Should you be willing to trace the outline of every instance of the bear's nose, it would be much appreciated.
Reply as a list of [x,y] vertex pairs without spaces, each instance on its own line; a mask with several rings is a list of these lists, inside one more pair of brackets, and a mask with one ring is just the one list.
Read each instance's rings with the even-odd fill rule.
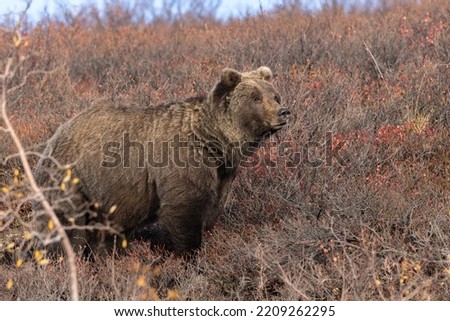
[[280,110],[279,108],[278,115],[281,117],[285,117],[291,114],[290,110],[286,108],[281,108]]

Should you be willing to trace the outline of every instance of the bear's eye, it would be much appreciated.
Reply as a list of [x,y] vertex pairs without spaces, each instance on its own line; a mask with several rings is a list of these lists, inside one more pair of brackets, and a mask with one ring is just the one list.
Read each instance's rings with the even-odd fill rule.
[[275,95],[274,99],[279,105],[281,102],[281,97],[279,95]]
[[262,101],[262,97],[260,93],[258,92],[254,92],[252,95],[252,97],[253,101],[258,102]]

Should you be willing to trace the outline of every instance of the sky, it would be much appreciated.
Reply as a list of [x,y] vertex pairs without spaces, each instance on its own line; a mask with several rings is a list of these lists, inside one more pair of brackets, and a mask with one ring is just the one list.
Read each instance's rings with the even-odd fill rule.
[[[282,1],[280,0],[223,0],[221,6],[218,10],[218,16],[226,18],[231,16],[238,17],[248,12],[258,12],[261,6],[265,10],[269,10]],[[34,19],[37,19],[44,11],[46,7],[51,14],[57,7],[57,3],[70,3],[70,5],[76,7],[84,3],[103,3],[103,0],[33,0],[29,12],[30,16]],[[0,0],[0,15],[3,15],[11,11],[18,13],[24,9],[26,1],[24,0]],[[314,4],[320,3],[320,0],[305,1],[305,2]],[[155,3],[161,3],[163,0],[155,0]]]

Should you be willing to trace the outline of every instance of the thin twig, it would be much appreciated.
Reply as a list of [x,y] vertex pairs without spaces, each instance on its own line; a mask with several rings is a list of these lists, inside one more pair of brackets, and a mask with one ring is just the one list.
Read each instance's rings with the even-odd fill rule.
[[280,264],[277,261],[277,266],[281,274],[281,277],[283,281],[297,293],[301,296],[303,300],[309,301],[311,300],[310,297],[305,294],[292,284],[292,283],[287,276],[285,272],[282,268]]
[[384,77],[375,58],[365,41],[363,41],[363,42],[365,46],[365,50],[367,51],[374,62],[376,68],[378,72],[381,79],[384,80]]
[[8,89],[8,94],[9,94],[20,88],[24,86],[28,80],[28,77],[34,75],[39,74],[43,74],[45,75],[53,73],[57,69],[53,69],[55,70],[45,71],[39,70],[31,71],[24,76],[22,82],[19,84],[15,86]]

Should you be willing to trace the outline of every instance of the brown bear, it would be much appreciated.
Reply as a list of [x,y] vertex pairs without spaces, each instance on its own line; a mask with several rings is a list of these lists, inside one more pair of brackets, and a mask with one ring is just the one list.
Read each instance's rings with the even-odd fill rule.
[[[160,244],[178,253],[194,250],[200,246],[203,230],[211,228],[222,212],[242,157],[251,154],[264,139],[284,127],[291,111],[281,105],[280,95],[271,83],[272,73],[268,67],[261,67],[245,74],[232,69],[224,69],[220,78],[208,95],[189,99],[160,106],[134,106],[130,104],[99,104],[81,113],[60,127],[49,141],[43,156],[36,166],[35,175],[58,214],[63,224],[68,225],[68,234],[77,251],[84,248],[95,250],[106,246],[110,248],[116,234],[128,239],[138,237],[148,239],[154,244]],[[58,167],[63,169],[65,164],[70,164],[71,168],[60,177],[56,174]],[[42,213],[42,209],[35,207],[36,213]]]

